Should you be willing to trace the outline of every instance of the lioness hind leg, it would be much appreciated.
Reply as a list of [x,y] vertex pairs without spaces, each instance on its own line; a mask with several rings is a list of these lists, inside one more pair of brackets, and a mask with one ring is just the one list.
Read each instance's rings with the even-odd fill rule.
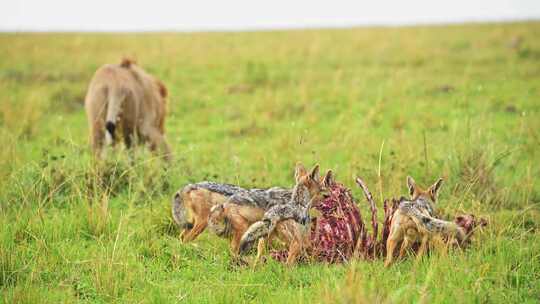
[[155,153],[159,148],[162,152],[162,155],[166,161],[171,161],[172,159],[171,151],[170,147],[167,142],[164,135],[155,127],[147,127],[140,131],[145,138],[145,139],[149,141],[150,145],[150,150]]
[[104,142],[105,135],[103,129],[104,131],[104,124],[98,121],[96,121],[91,128],[92,128],[91,133],[91,143],[92,149],[94,156],[98,159],[102,157]]
[[95,88],[90,88],[85,99],[85,109],[87,116],[89,127],[90,142],[91,148],[95,158],[98,159],[103,156],[103,147],[105,143],[105,120],[107,109],[107,88],[103,88],[99,89]]
[[127,149],[129,149],[133,146],[135,138],[135,134],[134,129],[130,124],[126,123],[125,122],[122,126],[122,131],[123,135],[124,143]]

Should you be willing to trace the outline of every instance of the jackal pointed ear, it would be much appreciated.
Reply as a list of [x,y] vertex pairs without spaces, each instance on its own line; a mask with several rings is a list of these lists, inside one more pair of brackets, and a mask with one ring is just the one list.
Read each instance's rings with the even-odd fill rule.
[[306,175],[307,173],[306,169],[305,168],[302,163],[298,162],[296,165],[295,172],[295,181],[298,182],[301,177]]
[[429,188],[429,191],[434,200],[435,199],[436,199],[438,195],[438,193],[442,185],[444,179],[440,178]]
[[488,224],[488,220],[484,218],[480,218],[479,223],[480,226],[483,227],[487,226]]
[[411,176],[407,176],[407,183],[409,191],[410,196],[412,196],[413,195],[416,188],[416,184],[414,180]]
[[312,170],[311,169],[310,175],[309,175],[311,179],[318,182],[320,180],[320,176],[319,171],[320,167],[319,164],[316,164]]
[[222,212],[224,209],[224,204],[217,204],[219,205],[215,205],[211,208],[210,212],[212,213],[217,212]]
[[334,182],[334,179],[332,170],[328,170],[324,177],[323,177],[322,181],[322,185],[326,187],[330,187]]

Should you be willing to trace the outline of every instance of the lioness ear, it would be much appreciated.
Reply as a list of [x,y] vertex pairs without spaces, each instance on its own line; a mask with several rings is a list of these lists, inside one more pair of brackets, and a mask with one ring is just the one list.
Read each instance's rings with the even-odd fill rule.
[[295,172],[295,181],[298,182],[301,177],[306,175],[307,173],[306,169],[305,168],[302,163],[298,162],[296,165]]
[[123,68],[130,68],[132,64],[135,64],[135,60],[131,58],[123,57],[125,58],[122,58],[120,65]]
[[334,183],[334,179],[332,170],[328,170],[324,177],[323,178],[322,182],[323,186],[328,187],[329,187]]
[[320,178],[319,171],[320,167],[319,164],[316,164],[312,170],[311,169],[310,175],[309,175],[311,179],[318,182]]
[[412,197],[416,188],[416,184],[413,178],[409,176],[407,176],[407,183],[409,191],[410,196]]
[[432,185],[429,189],[429,191],[434,200],[437,198],[438,194],[439,191],[442,185],[443,181],[443,179],[442,178],[438,178],[440,179]]
[[167,88],[162,81],[158,80],[156,80],[157,85],[159,90],[160,96],[163,98],[167,98],[168,94],[168,90]]

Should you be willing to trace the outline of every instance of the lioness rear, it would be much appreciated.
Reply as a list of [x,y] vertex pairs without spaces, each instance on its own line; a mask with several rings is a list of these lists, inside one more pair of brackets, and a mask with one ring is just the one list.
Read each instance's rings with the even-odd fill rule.
[[130,148],[135,140],[144,143],[148,143],[152,151],[161,150],[162,154],[169,161],[171,157],[171,152],[164,135],[164,124],[166,112],[166,105],[167,89],[162,82],[139,67],[131,60],[125,59],[119,64],[107,64],[99,68],[91,80],[85,100],[85,107],[89,123],[91,146],[96,157],[101,157],[104,144],[108,143],[112,145],[116,144],[118,130],[120,126],[126,147]]

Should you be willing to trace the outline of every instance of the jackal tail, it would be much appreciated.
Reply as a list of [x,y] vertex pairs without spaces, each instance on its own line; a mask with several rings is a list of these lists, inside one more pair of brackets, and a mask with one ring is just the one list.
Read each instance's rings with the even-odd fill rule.
[[189,222],[188,217],[187,210],[184,203],[183,199],[184,189],[176,193],[173,199],[172,204],[172,215],[177,225],[181,228],[185,229],[189,229],[193,228],[193,223]]
[[251,225],[248,229],[243,235],[240,241],[239,248],[239,252],[241,255],[246,253],[253,247],[254,243],[260,239],[269,235],[270,231],[270,222],[266,221],[258,221]]

